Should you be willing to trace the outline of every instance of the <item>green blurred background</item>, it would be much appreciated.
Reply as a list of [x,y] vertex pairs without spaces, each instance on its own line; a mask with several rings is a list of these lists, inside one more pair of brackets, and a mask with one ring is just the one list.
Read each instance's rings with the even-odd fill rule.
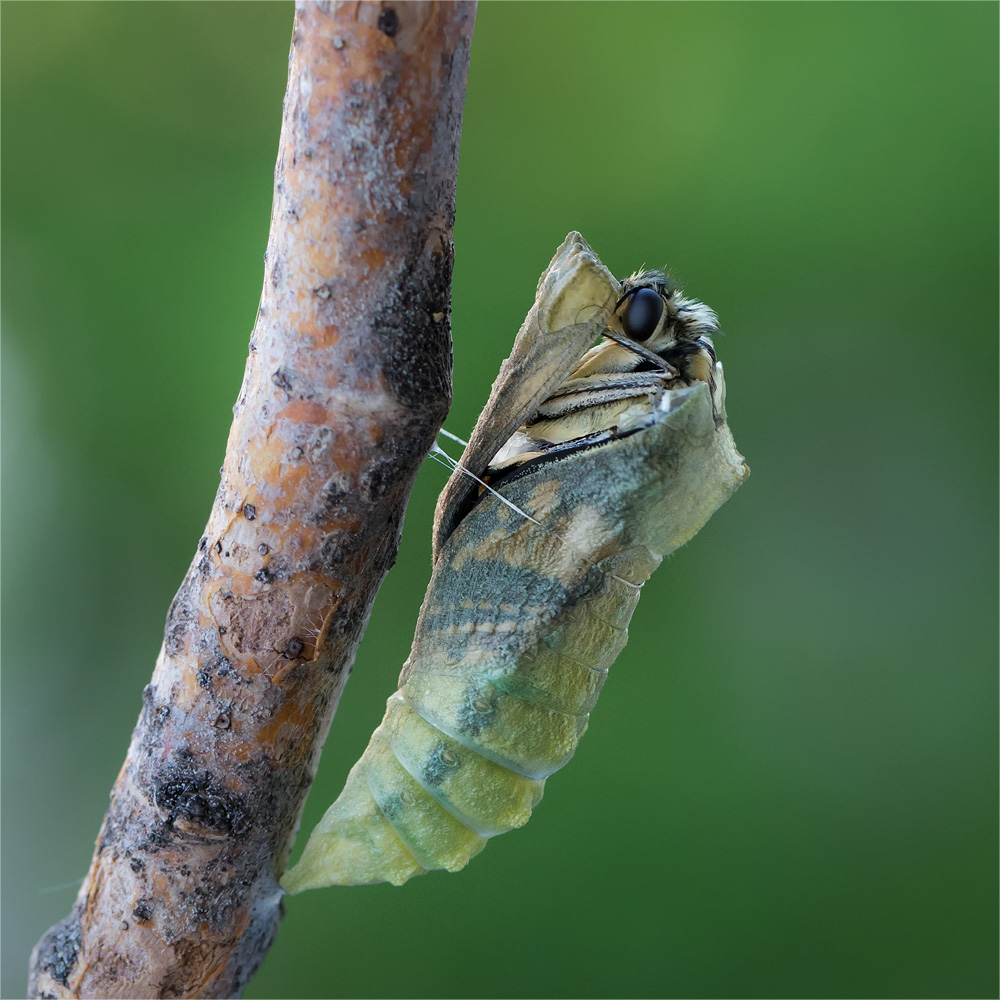
[[[405,886],[315,891],[295,899],[248,997],[983,997],[997,995],[996,727],[997,6],[993,4],[486,4],[478,12],[461,155],[454,296],[455,402],[447,427],[467,432],[533,295],[536,278],[569,228],[580,229],[615,272],[664,263],[722,315],[731,425],[754,473],[732,502],[652,580],[581,749],[524,830],[496,840],[462,875],[433,874]],[[23,996],[29,947],[73,903],[158,650],[164,616],[209,512],[260,289],[292,12],[289,4],[5,4],[2,9],[3,425],[3,997]],[[430,513],[445,470],[427,462],[410,507],[399,562],[382,590],[305,813],[308,830],[337,793],[393,690],[428,574]]]

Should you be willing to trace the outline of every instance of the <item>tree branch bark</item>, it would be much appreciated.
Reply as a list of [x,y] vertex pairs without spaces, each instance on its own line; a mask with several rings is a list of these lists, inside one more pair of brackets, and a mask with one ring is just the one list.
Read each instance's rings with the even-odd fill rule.
[[46,933],[32,953],[29,989],[31,997],[223,997],[240,995],[275,936],[282,909],[278,884],[325,736],[379,585],[395,558],[405,505],[419,466],[450,406],[450,293],[455,183],[475,3],[299,3],[296,10],[262,299],[229,439],[219,491],[197,553],[168,614],[163,645],[99,837],[91,867],[69,916]]

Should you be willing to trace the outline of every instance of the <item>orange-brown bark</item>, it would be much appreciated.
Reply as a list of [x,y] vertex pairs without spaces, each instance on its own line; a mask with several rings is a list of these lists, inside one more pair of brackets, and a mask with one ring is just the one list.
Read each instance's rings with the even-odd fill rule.
[[168,614],[164,641],[86,878],[71,914],[42,937],[31,958],[31,996],[236,997],[257,968],[277,929],[281,908],[278,884],[319,752],[379,584],[395,557],[404,508],[418,467],[450,404],[450,283],[457,152],[474,11],[473,3],[303,3],[297,5],[262,300],[227,448],[221,484],[199,549]]

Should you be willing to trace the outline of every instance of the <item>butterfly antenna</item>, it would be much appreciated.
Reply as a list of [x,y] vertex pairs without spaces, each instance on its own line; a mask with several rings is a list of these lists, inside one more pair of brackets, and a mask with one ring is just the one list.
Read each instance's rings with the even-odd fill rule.
[[441,428],[439,433],[449,439],[458,443],[464,447],[467,447],[468,442],[455,435],[444,428]]
[[436,443],[431,448],[430,455],[438,461],[472,479],[483,488],[494,496],[510,509],[536,525],[542,527],[540,522],[497,491],[487,483],[445,452]]

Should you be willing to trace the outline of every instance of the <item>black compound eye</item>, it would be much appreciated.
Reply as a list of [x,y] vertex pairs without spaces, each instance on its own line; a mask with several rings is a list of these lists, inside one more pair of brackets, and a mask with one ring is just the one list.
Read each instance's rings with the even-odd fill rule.
[[633,341],[642,342],[648,340],[655,331],[661,317],[664,306],[663,300],[657,292],[649,288],[641,288],[630,296],[623,320],[624,331]]

